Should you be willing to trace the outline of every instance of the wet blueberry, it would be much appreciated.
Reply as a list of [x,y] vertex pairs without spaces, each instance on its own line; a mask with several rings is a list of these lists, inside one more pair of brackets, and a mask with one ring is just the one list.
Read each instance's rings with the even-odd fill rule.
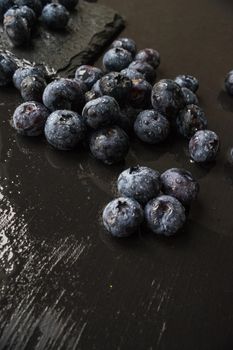
[[17,68],[17,65],[15,61],[7,55],[3,53],[1,54],[0,55],[0,87],[5,86],[11,83],[12,83],[12,81],[13,75]]
[[43,96],[43,103],[50,111],[54,111],[60,109],[64,109],[76,111],[81,112],[85,103],[84,93],[80,82],[72,79],[61,78],[54,81],[47,85],[44,91]]
[[21,95],[24,101],[36,101],[41,102],[42,100],[42,98],[43,92],[46,86],[46,81],[42,78],[39,76],[28,76],[22,81],[20,91],[21,91]]
[[14,5],[14,1],[12,0],[1,0],[0,3],[0,22],[4,21],[3,20],[4,15],[7,11],[10,8]]
[[103,74],[102,70],[96,67],[87,65],[81,65],[76,71],[75,75],[75,79],[80,80],[85,83],[89,91],[93,86],[103,75]]
[[135,79],[144,79],[144,78],[143,74],[136,70],[128,68],[124,69],[121,72],[122,75],[132,80]]
[[15,0],[16,5],[21,6],[27,6],[29,7],[35,12],[36,16],[40,16],[42,9],[42,4],[40,0]]
[[189,105],[193,104],[195,105],[199,105],[199,102],[197,97],[196,94],[189,89],[185,87],[182,87],[181,89],[183,94],[184,100],[185,105]]
[[131,235],[137,231],[143,221],[143,211],[139,203],[133,199],[129,198],[121,197],[116,199],[115,199],[108,204],[104,209],[102,217],[103,219],[103,223],[108,232],[115,237],[127,237]]
[[138,115],[134,124],[134,129],[135,133],[140,140],[147,143],[152,144],[156,144],[162,142],[168,137],[170,130],[170,124],[166,117],[165,117],[158,112],[154,110],[147,110],[143,111]]
[[132,83],[130,79],[117,72],[111,72],[102,77],[99,82],[99,88],[102,94],[111,96],[115,98],[119,104],[124,104],[127,100],[130,93],[132,87]]
[[129,96],[128,101],[131,106],[135,108],[142,108],[140,109],[149,108],[151,105],[151,95],[152,87],[150,83],[143,79],[133,79],[132,82],[132,87]]
[[227,92],[231,95],[233,95],[233,70],[231,71],[227,74],[227,75],[225,79],[225,87]]
[[27,21],[30,27],[33,27],[35,25],[36,19],[36,15],[32,8],[31,8],[27,6],[20,6],[19,9],[20,16],[24,17]]
[[199,186],[198,182],[194,179],[192,175],[189,171],[182,169],[173,168],[166,171],[161,175],[162,191],[164,194],[172,196],[176,198],[185,206],[189,206],[192,201],[196,199],[199,191]]
[[152,90],[152,94],[151,98],[152,106],[162,114],[169,118],[175,118],[180,109],[184,108],[184,99],[182,91],[179,85],[172,80],[168,79],[163,79],[155,84]]
[[200,163],[209,162],[214,161],[217,155],[219,148],[219,139],[218,135],[214,132],[209,130],[200,130],[199,132],[198,130],[190,140],[189,145],[189,150],[191,157],[195,162]]
[[49,114],[49,112],[45,106],[38,102],[26,102],[17,107],[13,115],[13,126],[19,134],[27,136],[37,136],[43,133],[45,123]]
[[43,69],[41,67],[37,66],[30,66],[28,67],[24,67],[18,68],[15,72],[13,76],[13,82],[15,87],[19,90],[20,90],[21,84],[24,79],[29,76],[38,76],[42,78],[45,78],[45,73]]
[[194,77],[190,75],[179,75],[173,80],[181,87],[185,87],[189,89],[195,93],[198,89],[199,87],[199,82],[198,82],[197,78]]
[[86,130],[84,123],[81,116],[76,113],[72,111],[66,110],[58,110],[50,114],[46,122],[44,132],[45,130],[45,135],[48,142],[55,148],[59,150],[70,150],[77,146],[77,144],[81,142],[84,139]]
[[90,137],[89,144],[91,152],[95,158],[107,164],[112,164],[120,162],[124,160],[128,152],[129,148],[129,140],[127,134],[119,127],[115,126],[115,127],[102,128],[98,130],[93,132]]
[[194,135],[196,131],[206,129],[207,127],[207,120],[204,112],[199,106],[193,105],[188,105],[178,113],[176,121],[176,124],[178,133],[184,137],[189,139]]
[[41,16],[41,19],[44,24],[48,27],[55,30],[60,29],[62,29],[66,27],[69,19],[69,13],[65,7],[63,5],[55,3],[50,3],[52,4],[47,4],[43,9]]
[[158,51],[151,48],[145,48],[147,49],[140,50],[137,54],[135,58],[135,61],[139,61],[144,62],[149,64],[154,68],[156,69],[160,64],[160,55]]
[[146,206],[145,209],[145,216],[146,222],[151,231],[156,234],[161,235],[170,236],[174,235],[177,231],[181,229],[185,222],[186,218],[185,213],[185,209],[181,203],[175,198],[167,195],[163,195],[151,200]]
[[132,56],[133,57],[134,57],[137,51],[137,49],[135,41],[129,38],[119,38],[112,43],[112,47],[117,48],[122,48],[130,52]]
[[118,117],[120,113],[120,109],[118,104],[114,98],[110,96],[103,96],[88,102],[85,106],[82,113],[85,122],[90,128],[97,129],[101,127],[115,124]]
[[145,80],[146,80],[150,83],[153,84],[156,78],[156,73],[154,68],[149,64],[145,62],[137,61],[133,61],[129,66],[128,68],[131,69],[135,70],[142,74]]
[[128,51],[122,48],[112,48],[106,52],[103,58],[103,65],[106,71],[110,72],[111,71],[119,72],[129,66],[133,59],[131,53]]
[[132,198],[138,201],[141,205],[145,205],[150,199],[155,198],[159,194],[160,190],[160,176],[159,172],[150,168],[143,166],[139,166],[132,167],[122,172],[119,176],[117,181],[117,185],[118,193],[122,196]]
[[79,2],[79,0],[58,0],[58,2],[69,10],[69,11],[72,10],[76,7]]
[[18,15],[13,15],[9,14],[11,10],[11,9],[5,13],[4,18],[4,30],[8,38],[14,46],[20,46],[26,44],[29,40],[31,36],[31,27],[29,23],[25,17]]

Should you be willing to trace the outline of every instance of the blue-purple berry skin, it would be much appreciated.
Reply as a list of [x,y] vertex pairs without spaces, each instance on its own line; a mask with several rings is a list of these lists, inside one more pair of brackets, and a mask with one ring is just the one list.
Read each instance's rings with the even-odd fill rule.
[[227,75],[225,79],[225,88],[228,93],[228,94],[233,95],[233,70],[231,71],[227,74]]
[[150,64],[155,70],[160,64],[160,55],[158,51],[151,48],[146,48],[144,49],[139,51],[135,57],[135,61],[139,61],[144,62]]
[[181,87],[185,87],[189,89],[195,93],[198,89],[199,87],[199,83],[197,78],[190,75],[179,75],[173,80]]
[[145,80],[147,80],[149,83],[153,84],[156,78],[156,72],[154,68],[149,64],[145,62],[139,61],[133,61],[129,66],[128,68],[131,69],[135,70],[142,74]]
[[51,111],[59,110],[63,109],[76,111],[81,113],[85,103],[85,99],[83,90],[80,82],[76,80],[72,79],[61,78],[54,81],[47,85],[44,91],[43,96],[43,102],[46,107]]
[[64,6],[69,11],[73,10],[78,4],[79,2],[79,0],[58,0],[58,3]]
[[106,71],[109,72],[113,71],[118,72],[119,72],[129,66],[133,59],[131,53],[128,51],[122,48],[112,48],[105,53],[103,59],[103,65]]
[[113,97],[109,96],[103,96],[91,101],[90,101],[85,105],[83,110],[82,115],[87,126],[93,129],[97,129],[101,127],[105,127],[106,126],[115,124],[120,113],[120,108],[117,102]]
[[158,195],[160,191],[161,186],[160,181],[160,173],[157,171],[147,167],[138,165],[130,168],[122,172],[119,176],[117,182],[117,187],[119,195],[135,199],[137,201],[142,205],[144,205],[150,200]]
[[102,128],[93,132],[90,136],[89,142],[90,150],[93,156],[104,163],[109,165],[121,162],[124,160],[129,150],[129,139],[126,133],[122,129],[117,126],[112,127]]
[[28,67],[24,67],[18,68],[15,72],[13,76],[13,82],[15,87],[19,90],[20,90],[22,81],[27,77],[30,76],[38,76],[42,78],[45,78],[45,75],[43,69],[40,67],[34,66],[30,66]]
[[86,133],[86,128],[81,116],[74,112],[69,110],[57,110],[50,114],[46,122],[45,127],[45,136],[47,140],[53,147],[57,149],[66,151],[71,150],[77,146],[84,138]]
[[176,120],[176,125],[178,133],[182,136],[188,139],[190,139],[198,130],[202,130],[206,129],[208,124],[207,119],[203,110],[199,106],[195,105],[188,105],[178,113]]
[[112,44],[112,47],[115,48],[122,48],[126,50],[131,53],[132,57],[134,57],[137,51],[137,47],[135,41],[129,38],[118,38],[120,39],[116,39]]
[[103,223],[106,229],[112,236],[120,238],[127,237],[139,230],[140,226],[143,221],[143,211],[139,203],[133,199],[129,198],[121,197],[116,199],[115,199],[109,203],[104,209],[102,215]]
[[42,78],[39,76],[28,76],[22,81],[20,89],[21,95],[24,101],[36,101],[41,102],[42,100],[43,93],[46,86],[46,81]]
[[63,5],[55,3],[50,3],[52,4],[47,4],[43,9],[41,16],[42,21],[48,28],[56,30],[64,29],[67,25],[69,20],[69,13],[65,7]]
[[7,11],[9,9],[14,5],[14,1],[12,0],[1,0],[0,3],[0,22],[2,22],[4,17],[4,15]]
[[49,112],[45,106],[38,102],[32,101],[30,102],[26,102],[18,106],[15,111],[13,115],[13,126],[19,134],[27,136],[37,136],[42,134],[44,130],[44,126],[47,119],[49,115]]
[[181,89],[183,94],[184,100],[185,105],[189,105],[193,104],[195,105],[199,105],[199,101],[197,95],[189,89],[185,87],[182,87]]
[[131,106],[135,108],[139,108],[143,109],[148,108],[151,106],[151,95],[152,87],[150,83],[143,79],[133,79],[132,82],[132,87],[130,92],[128,101]]
[[165,116],[171,119],[175,118],[177,114],[185,105],[183,94],[180,86],[172,80],[168,79],[163,79],[155,84],[152,90],[151,100],[153,108],[158,111]]
[[4,31],[6,35],[14,47],[15,46],[20,46],[24,45],[28,43],[31,36],[31,27],[25,17],[19,16],[9,15],[9,9],[6,14],[4,16],[4,24],[3,22],[4,27]]
[[102,70],[96,67],[88,65],[83,65],[79,67],[78,67],[75,74],[75,79],[79,80],[86,84],[86,85],[89,91],[93,86],[103,75],[103,74]]
[[99,84],[100,82],[100,80],[96,80],[98,81],[92,86],[91,90],[87,91],[85,94],[85,99],[86,103],[99,97],[103,96],[102,92],[101,92]]
[[211,162],[215,160],[218,152],[219,150],[220,144],[218,135],[214,132],[209,130],[201,130],[196,132],[190,140],[189,145],[189,149],[190,155],[193,160],[198,163],[202,163]]
[[128,78],[117,72],[111,72],[102,77],[99,82],[99,88],[103,96],[104,95],[108,95],[114,97],[120,105],[126,103],[132,87],[132,81]]
[[15,61],[7,55],[3,53],[1,54],[0,55],[0,87],[6,86],[12,83],[12,79],[15,72],[17,68],[17,65]]
[[157,235],[170,236],[176,234],[183,226],[186,220],[185,209],[183,205],[175,198],[171,196],[166,195],[162,195],[148,202],[145,208],[145,218],[147,225],[152,232]]
[[21,6],[27,6],[31,8],[35,13],[37,17],[40,16],[42,9],[42,4],[40,0],[15,0],[16,5]]
[[135,133],[140,140],[146,143],[151,144],[157,144],[162,142],[167,139],[170,132],[170,124],[166,117],[165,117],[158,112],[154,110],[145,110],[140,113],[137,117],[134,124],[134,129]]
[[197,198],[199,191],[199,185],[190,172],[184,169],[172,168],[164,172],[161,176],[162,191],[164,194],[172,196],[176,198],[185,206],[190,206],[193,201]]
[[132,132],[134,123],[136,118],[138,114],[138,110],[129,105],[125,105],[123,109],[122,107],[120,110],[120,113],[117,119],[116,124],[117,125],[121,128],[128,134]]
[[227,160],[227,164],[231,166],[232,168],[233,166],[233,147],[232,147],[228,149],[227,154],[227,158],[226,156]]
[[128,68],[126,68],[121,71],[121,73],[122,75],[132,80],[135,79],[144,79],[144,78],[143,74],[136,70]]

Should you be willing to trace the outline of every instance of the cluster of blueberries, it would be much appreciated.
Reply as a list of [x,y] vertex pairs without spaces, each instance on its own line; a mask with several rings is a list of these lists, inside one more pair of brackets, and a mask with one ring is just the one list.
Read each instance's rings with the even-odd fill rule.
[[36,25],[38,17],[40,17],[42,23],[49,28],[53,30],[59,30],[65,28],[69,20],[69,11],[73,10],[78,3],[78,0],[59,0],[55,3],[52,3],[51,0],[0,0],[0,21],[3,22],[4,31],[11,43],[15,46],[19,46],[24,45],[29,42],[32,32]]
[[136,166],[123,171],[119,176],[117,182],[117,190],[120,197],[112,201],[104,208],[102,218],[105,227],[110,234],[116,237],[127,237],[139,230],[140,226],[144,222],[153,233],[157,235],[171,236],[177,233],[183,226],[192,201],[197,197],[199,190],[199,185],[190,172],[183,169],[172,168],[166,171],[161,175],[158,171],[152,169],[144,166]]

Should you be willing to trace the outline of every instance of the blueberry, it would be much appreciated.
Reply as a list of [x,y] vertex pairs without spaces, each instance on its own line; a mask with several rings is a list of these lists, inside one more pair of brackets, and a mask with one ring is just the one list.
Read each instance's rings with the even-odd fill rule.
[[227,74],[227,75],[225,79],[225,87],[227,92],[231,95],[233,95],[233,70],[231,71]]
[[13,115],[13,126],[19,134],[27,136],[35,136],[39,135],[43,133],[45,123],[49,113],[45,106],[38,102],[26,102],[17,107]]
[[189,151],[192,159],[196,162],[201,163],[214,161],[217,155],[217,153],[219,149],[219,139],[218,135],[214,132],[209,130],[200,130],[199,132],[198,130],[190,140],[189,145]]
[[40,0],[15,0],[16,5],[21,6],[27,6],[29,7],[35,12],[36,16],[40,16],[42,9],[42,4]]
[[20,15],[26,19],[30,27],[33,27],[35,25],[36,19],[36,15],[32,8],[31,8],[27,6],[23,6],[19,7],[19,9]]
[[129,66],[128,68],[131,69],[135,70],[142,74],[145,80],[146,80],[150,83],[153,84],[156,78],[156,73],[154,68],[149,64],[145,62],[137,61],[133,61]]
[[155,197],[159,194],[160,190],[160,176],[159,172],[147,167],[137,165],[139,166],[132,167],[122,172],[119,176],[117,181],[117,185],[118,193],[122,196],[132,198],[138,201],[141,205],[145,205],[149,200]]
[[206,129],[207,127],[207,120],[204,112],[199,106],[193,105],[188,105],[182,110],[178,113],[176,121],[177,130],[179,134],[188,139],[189,139],[194,135],[196,131]]
[[129,66],[133,59],[131,53],[128,51],[122,48],[112,48],[106,52],[103,58],[103,65],[106,71],[110,72],[111,71],[119,72]]
[[85,123],[91,128],[96,129],[101,127],[115,124],[116,121],[120,113],[120,109],[118,104],[114,98],[110,96],[103,96],[88,102],[85,106],[82,113]]
[[184,100],[185,105],[189,105],[193,104],[195,105],[199,105],[199,102],[197,97],[196,94],[189,89],[185,87],[182,87],[181,89],[183,94]]
[[190,75],[179,75],[173,80],[181,87],[185,87],[189,89],[195,93],[198,89],[199,87],[199,82],[198,82],[197,78],[194,77]]
[[17,65],[15,61],[7,55],[3,53],[1,54],[0,55],[0,87],[5,86],[11,83],[12,83],[12,79],[13,75],[17,68]]
[[132,56],[133,57],[134,57],[137,51],[137,49],[135,41],[129,38],[119,38],[112,43],[112,47],[117,48],[122,48],[130,52]]
[[70,79],[62,78],[52,82],[48,84],[44,91],[43,96],[43,103],[50,111],[54,111],[60,109],[64,109],[76,111],[81,112],[83,108],[85,102],[84,93],[80,82],[76,80]]
[[227,155],[227,161],[228,165],[233,166],[233,148],[232,146],[229,150],[228,148]]
[[59,150],[70,150],[76,147],[78,143],[79,143],[84,139],[86,130],[85,125],[83,121],[81,116],[74,112],[69,110],[57,110],[50,114],[46,122],[44,132],[45,130],[45,136],[48,142],[55,148]]
[[85,83],[88,88],[89,91],[93,86],[103,75],[103,74],[102,70],[96,67],[91,66],[87,65],[81,65],[76,71],[75,75],[75,79],[79,80]]
[[58,2],[69,10],[69,11],[74,9],[77,5],[79,2],[79,0],[58,0]]
[[26,18],[18,15],[9,15],[9,9],[6,14],[4,16],[4,30],[7,36],[11,42],[14,46],[19,46],[23,45],[28,42],[31,36],[31,28]]
[[90,137],[89,144],[91,152],[95,158],[107,164],[112,164],[117,163],[123,161],[127,154],[129,149],[129,140],[127,135],[122,129],[117,126],[113,126],[115,127],[102,128],[98,130],[93,132]]
[[120,198],[115,199],[108,204],[104,209],[102,217],[103,219],[103,223],[108,232],[115,237],[127,237],[131,235],[137,231],[143,221],[143,211],[139,203],[133,199],[129,198],[120,197]]
[[132,87],[129,95],[128,102],[135,108],[140,108],[142,109],[147,108],[151,106],[151,95],[152,87],[150,83],[143,79],[133,79],[132,82]]
[[28,67],[24,67],[18,68],[15,72],[13,76],[13,82],[15,87],[19,90],[20,90],[21,84],[24,79],[29,76],[38,76],[42,78],[45,78],[45,73],[43,69],[41,67],[37,66],[30,66]]
[[132,80],[135,79],[144,79],[144,78],[143,74],[136,70],[128,68],[124,68],[126,69],[123,69],[120,73],[124,76]]
[[5,12],[14,5],[14,1],[12,0],[1,0],[0,3],[0,22],[4,21],[3,20],[3,19]]
[[21,95],[24,101],[36,101],[41,102],[42,100],[42,98],[43,92],[46,86],[46,83],[44,79],[39,76],[28,76],[22,81],[20,91],[21,91]]
[[151,65],[152,67],[156,69],[160,64],[160,55],[158,51],[151,48],[145,48],[147,49],[140,50],[137,54],[135,58],[136,61],[139,61],[147,63]]
[[55,3],[50,3],[52,4],[47,4],[43,9],[41,16],[41,19],[44,24],[48,27],[52,29],[57,30],[62,29],[66,27],[69,19],[69,13],[63,5]]
[[156,234],[161,235],[170,236],[174,235],[177,231],[181,229],[185,222],[186,218],[185,213],[185,209],[181,203],[175,198],[171,196],[163,195],[151,200],[146,206],[145,209],[145,216],[146,222],[151,231]]
[[168,120],[162,115],[156,111],[154,110],[146,110],[144,111],[143,111],[138,115],[134,124],[134,130],[138,138],[142,141],[151,144],[156,144],[162,142],[168,137],[170,130],[170,124]]
[[124,104],[127,100],[130,93],[132,87],[132,83],[130,79],[117,72],[111,72],[102,77],[99,82],[99,88],[102,94],[103,95],[107,95],[111,96],[115,98],[119,104]]
[[166,171],[161,175],[162,191],[164,194],[172,196],[176,198],[185,206],[189,206],[194,199],[196,199],[199,191],[199,186],[198,182],[194,179],[192,175],[189,171],[182,169],[173,168]]
[[152,90],[152,94],[151,98],[152,106],[162,114],[169,118],[175,118],[180,109],[182,109],[185,105],[182,91],[179,85],[172,80],[168,79],[163,79],[155,84]]

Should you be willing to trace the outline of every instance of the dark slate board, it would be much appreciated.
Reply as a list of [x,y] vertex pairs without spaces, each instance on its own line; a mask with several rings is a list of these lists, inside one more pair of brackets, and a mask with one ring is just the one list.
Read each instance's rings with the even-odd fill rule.
[[26,59],[32,62],[43,63],[53,68],[60,73],[72,75],[76,67],[81,64],[93,62],[102,52],[106,46],[124,27],[124,20],[117,12],[112,9],[102,5],[81,1],[77,9],[71,14],[71,18],[66,31],[57,32],[49,31],[39,23],[36,33],[34,33],[30,46],[26,48],[15,48],[11,46],[4,33],[2,27],[0,33],[1,49],[13,52],[17,57]]

